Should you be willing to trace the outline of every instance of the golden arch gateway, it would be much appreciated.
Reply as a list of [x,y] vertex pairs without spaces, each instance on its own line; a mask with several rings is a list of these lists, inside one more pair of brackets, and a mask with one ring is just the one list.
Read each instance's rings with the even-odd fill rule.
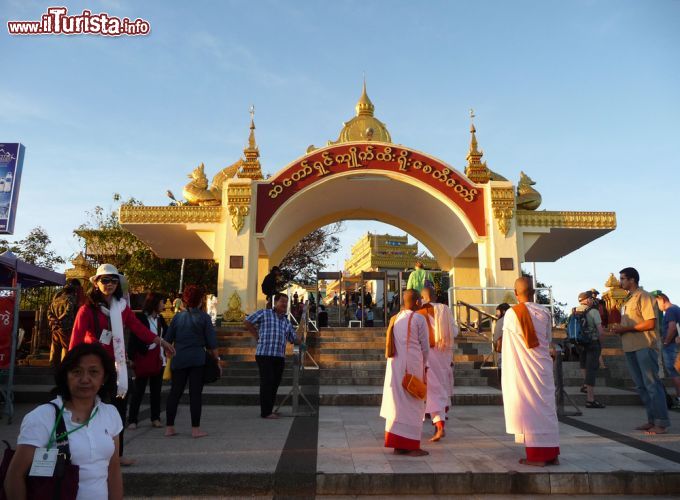
[[248,143],[242,159],[217,173],[209,186],[202,163],[191,175],[192,181],[184,187],[185,204],[171,207],[123,206],[120,213],[121,224],[148,244],[155,253],[164,258],[214,259],[219,264],[218,289],[219,307],[227,319],[235,320],[263,305],[259,284],[271,266],[276,265],[301,238],[318,227],[340,220],[368,219],[381,221],[401,228],[425,244],[456,286],[511,286],[521,271],[520,264],[525,261],[543,262],[554,261],[616,228],[615,214],[611,212],[536,211],[541,201],[531,179],[523,173],[517,186],[487,167],[478,148],[475,127],[471,126],[471,140],[464,174],[443,161],[411,148],[393,143],[385,125],[373,116],[374,108],[364,87],[362,95],[356,107],[356,116],[346,123],[338,139],[321,148],[309,147],[307,153],[265,180],[262,176],[252,117]]

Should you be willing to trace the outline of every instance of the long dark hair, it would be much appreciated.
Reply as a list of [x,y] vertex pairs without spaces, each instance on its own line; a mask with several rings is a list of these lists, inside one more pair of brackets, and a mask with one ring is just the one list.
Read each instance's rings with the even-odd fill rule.
[[151,314],[157,312],[158,306],[162,300],[162,296],[155,292],[148,292],[145,297],[145,300],[142,309],[144,313]]
[[[97,284],[97,278],[90,291],[87,296],[87,301],[88,305],[92,305],[96,306],[102,303],[106,303],[103,293],[98,289]],[[123,294],[119,276],[119,281],[113,294],[116,299],[120,300],[123,298]]]
[[71,395],[68,386],[68,373],[76,368],[79,364],[81,357],[88,355],[94,355],[99,357],[104,370],[104,382],[98,393],[101,399],[107,402],[112,394],[115,394],[117,383],[117,376],[113,359],[101,345],[97,343],[81,343],[69,351],[60,364],[55,374],[56,393],[61,396],[63,400],[67,401],[71,399]]

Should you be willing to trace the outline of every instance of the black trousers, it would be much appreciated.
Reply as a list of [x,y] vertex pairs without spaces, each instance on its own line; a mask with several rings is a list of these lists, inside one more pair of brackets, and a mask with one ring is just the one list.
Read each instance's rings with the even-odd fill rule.
[[130,408],[128,418],[128,423],[138,423],[138,415],[141,403],[148,383],[149,384],[150,398],[151,421],[160,420],[160,408],[162,380],[162,371],[158,375],[149,377],[136,377],[131,388]]
[[260,380],[260,395],[261,417],[267,417],[272,413],[275,402],[276,396],[282,377],[285,362],[285,358],[274,356],[256,356],[256,361],[258,365]]
[[185,389],[188,380],[189,383],[190,410],[192,427],[199,427],[201,418],[202,408],[202,395],[203,383],[204,365],[172,370],[172,380],[171,387],[166,406],[166,426],[174,426],[179,401]]

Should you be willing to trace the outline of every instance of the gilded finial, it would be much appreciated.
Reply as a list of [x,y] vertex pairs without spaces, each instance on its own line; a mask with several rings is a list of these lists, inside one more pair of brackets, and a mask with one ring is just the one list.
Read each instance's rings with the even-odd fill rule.
[[471,138],[469,150],[466,159],[468,163],[465,172],[467,177],[471,179],[473,182],[482,183],[488,182],[490,179],[490,172],[485,162],[482,162],[483,152],[479,151],[476,136],[476,129],[474,125],[474,119],[476,116],[473,109],[471,107],[469,111],[470,121],[470,128]]
[[248,140],[248,144],[244,151],[245,160],[240,170],[237,175],[240,178],[262,179],[261,166],[259,160],[259,150],[256,143],[255,134],[255,126],[254,122],[255,106],[251,105],[249,108],[250,118],[250,130]]
[[252,104],[249,109],[251,120],[250,126],[250,130],[248,142],[248,149],[253,149],[257,148],[255,139],[255,135],[254,130],[255,132],[254,118],[255,108]]
[[471,140],[470,147],[468,155],[468,161],[471,156],[478,156],[480,159],[484,154],[478,151],[478,145],[475,133],[476,133],[476,129],[474,125],[474,119],[476,116],[473,109],[471,107],[469,111],[470,119],[470,126]]
[[363,84],[362,93],[358,102],[356,106],[356,116],[365,115],[373,116],[374,110],[374,106],[369,98],[367,94],[365,75],[364,77]]

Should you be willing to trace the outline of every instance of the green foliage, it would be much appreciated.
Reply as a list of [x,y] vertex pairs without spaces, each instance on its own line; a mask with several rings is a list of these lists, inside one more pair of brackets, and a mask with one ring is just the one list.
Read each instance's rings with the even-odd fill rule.
[[[560,302],[553,296],[554,324],[558,325],[566,323],[567,319],[567,315],[563,308],[568,304]],[[549,293],[543,289],[536,292],[536,303],[541,304],[550,304],[550,300]],[[549,288],[550,286],[538,281],[536,283],[536,288]],[[527,272],[522,272],[523,276],[532,278],[532,274]]]
[[316,283],[316,276],[318,271],[323,271],[328,257],[340,250],[340,239],[335,235],[345,230],[341,222],[333,224],[320,228],[310,233],[296,244],[281,262],[279,266],[282,270],[285,283],[294,282],[307,285]]
[[14,242],[3,239],[0,240],[0,253],[9,250],[21,259],[29,263],[52,270],[59,264],[64,264],[65,260],[54,251],[49,249],[52,242],[49,236],[44,228],[37,226],[31,230],[24,239]]
[[[181,263],[181,259],[160,259],[149,249],[147,245],[119,224],[117,207],[107,210],[98,205],[92,211],[87,213],[88,220],[77,228],[74,233],[86,246],[88,256],[94,260],[96,265],[110,263],[116,266],[129,280],[132,291],[138,292],[149,290],[165,293],[177,291],[179,286]],[[216,293],[217,265],[213,260],[185,260],[184,285],[193,284],[203,285],[209,293]],[[139,206],[144,204],[138,200],[130,198],[124,204]],[[120,202],[120,195],[114,195],[114,202]]]

